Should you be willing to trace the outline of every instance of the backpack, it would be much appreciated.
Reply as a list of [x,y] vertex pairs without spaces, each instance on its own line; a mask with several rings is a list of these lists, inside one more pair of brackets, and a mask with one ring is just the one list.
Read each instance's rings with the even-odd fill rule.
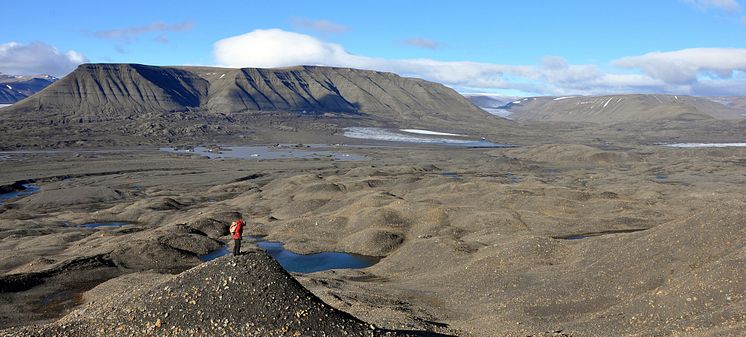
[[232,222],[229,228],[229,230],[230,234],[234,234],[235,231],[237,226],[237,224],[234,220],[234,222]]

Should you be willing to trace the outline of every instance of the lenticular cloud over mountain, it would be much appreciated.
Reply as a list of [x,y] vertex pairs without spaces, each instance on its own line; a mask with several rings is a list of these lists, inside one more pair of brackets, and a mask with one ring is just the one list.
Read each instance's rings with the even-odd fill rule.
[[265,68],[291,66],[300,64],[338,66],[355,66],[362,67],[370,63],[365,58],[355,56],[346,52],[342,46],[331,43],[327,43],[307,35],[275,29],[257,30],[244,34],[223,39],[214,44],[214,56],[219,65],[231,67],[256,67]]

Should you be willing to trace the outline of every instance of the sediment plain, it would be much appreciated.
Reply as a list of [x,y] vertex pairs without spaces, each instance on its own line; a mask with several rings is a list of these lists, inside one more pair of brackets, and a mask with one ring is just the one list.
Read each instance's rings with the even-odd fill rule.
[[[341,251],[382,257],[380,262],[368,268],[291,275],[326,304],[388,333],[471,336],[738,335],[746,331],[746,189],[746,150],[742,148],[700,149],[663,148],[635,141],[596,145],[594,138],[575,129],[546,141],[523,142],[515,136],[519,148],[483,149],[394,144],[335,148],[331,150],[366,156],[362,161],[340,161],[329,158],[264,160],[210,160],[196,155],[164,153],[154,146],[9,152],[0,161],[0,186],[23,182],[39,186],[39,192],[3,203],[0,212],[0,335],[52,334],[84,330],[68,329],[111,309],[121,324],[132,323],[155,335],[171,335],[190,326],[179,316],[148,316],[147,322],[120,314],[130,309],[156,314],[155,303],[180,306],[157,298],[164,287],[210,288],[223,280],[207,280],[204,270],[224,270],[233,258],[227,256],[205,264],[198,257],[222,247],[228,240],[227,223],[240,214],[248,220],[247,234],[265,236],[298,253]],[[282,292],[257,294],[249,290],[225,303],[253,308],[271,298],[287,301]],[[239,279],[238,288],[262,280],[268,273],[225,274]],[[233,262],[267,261],[250,245],[245,246],[248,256]],[[111,221],[127,222],[121,227],[80,228],[81,224]],[[196,301],[194,313],[219,310],[208,302]],[[219,335],[221,330],[211,324],[195,334]],[[226,292],[205,290],[206,296],[231,296]],[[279,304],[270,311],[277,315],[289,313]],[[588,137],[585,142],[557,141],[572,137]],[[275,330],[276,335],[293,335],[297,330]]]

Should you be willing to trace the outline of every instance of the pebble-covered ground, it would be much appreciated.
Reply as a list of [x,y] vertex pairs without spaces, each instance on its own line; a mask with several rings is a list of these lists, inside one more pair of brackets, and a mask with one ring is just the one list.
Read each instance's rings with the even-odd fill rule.
[[416,336],[405,332],[384,331],[327,305],[303,287],[266,254],[260,251],[250,251],[238,257],[225,257],[196,267],[162,282],[135,287],[126,293],[91,302],[52,324],[4,330],[0,335],[7,336],[248,336]]

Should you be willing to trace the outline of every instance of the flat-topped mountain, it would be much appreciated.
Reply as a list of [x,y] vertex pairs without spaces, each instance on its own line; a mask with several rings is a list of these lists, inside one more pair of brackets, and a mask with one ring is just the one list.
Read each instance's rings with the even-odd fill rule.
[[10,75],[0,74],[0,104],[12,104],[26,98],[43,89],[57,80],[57,78],[49,75],[40,75],[30,76]]
[[[67,133],[66,142],[71,140],[70,133],[80,131],[86,140],[104,131],[124,139],[131,136],[148,138],[144,143],[161,143],[217,135],[244,135],[267,131],[269,127],[283,132],[310,128],[328,134],[338,133],[339,128],[349,126],[421,127],[444,128],[458,132],[474,128],[499,127],[502,122],[475,106],[455,91],[440,84],[419,79],[402,77],[392,73],[344,68],[305,66],[269,69],[249,68],[237,69],[206,67],[164,67],[135,64],[84,64],[68,75],[36,94],[0,111],[0,125],[10,132],[25,130],[24,137],[32,133],[41,139],[32,145],[46,143],[49,134]],[[40,125],[58,130],[39,131]],[[27,141],[20,142],[16,139],[15,145],[23,146]]]
[[56,113],[75,116],[93,116],[109,118],[134,117],[141,115],[157,115],[183,111],[201,111],[214,114],[259,111],[283,111],[307,113],[324,113],[369,114],[392,119],[409,119],[428,114],[441,118],[458,120],[476,115],[486,115],[453,90],[439,84],[418,79],[401,77],[392,73],[342,68],[307,66],[271,69],[248,68],[236,69],[201,67],[161,67],[133,64],[84,64],[49,88],[13,107],[13,111]]
[[608,124],[624,122],[640,122],[662,120],[689,120],[738,119],[743,118],[741,111],[736,108],[727,106],[708,98],[687,96],[665,95],[648,95],[637,94],[633,95],[583,96],[555,97],[539,97],[525,98],[509,103],[502,108],[511,112],[511,118],[519,120],[558,121],[569,122],[586,122],[600,124]]

